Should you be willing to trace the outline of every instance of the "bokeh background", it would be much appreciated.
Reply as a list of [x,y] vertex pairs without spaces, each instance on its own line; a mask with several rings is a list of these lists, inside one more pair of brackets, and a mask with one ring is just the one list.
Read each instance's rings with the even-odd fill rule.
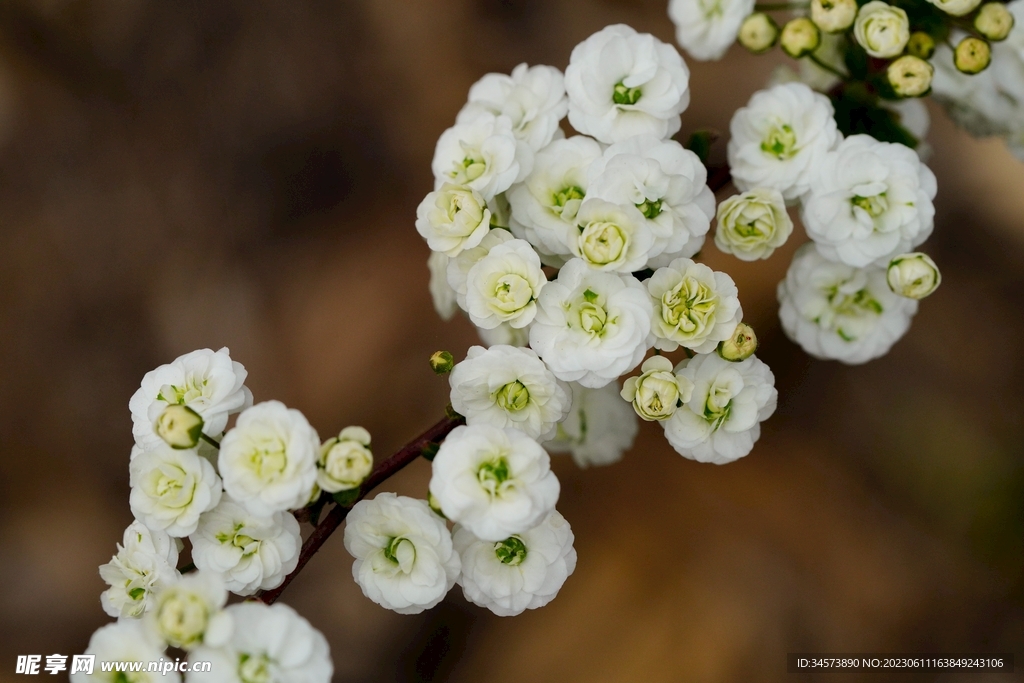
[[[672,41],[664,0],[3,0],[0,17],[0,682],[13,681],[16,654],[81,653],[92,631],[109,620],[99,606],[98,565],[108,560],[128,522],[129,399],[146,371],[194,348],[227,346],[246,367],[256,399],[277,398],[303,411],[324,436],[352,423],[369,427],[381,457],[437,419],[446,401],[446,383],[429,373],[427,355],[440,347],[461,356],[476,339],[469,321],[440,322],[427,295],[426,247],[412,228],[416,204],[431,187],[430,164],[435,139],[453,120],[472,82],[488,71],[508,72],[521,61],[565,66],[572,46],[606,24],[624,22]],[[284,596],[330,640],[338,681],[743,681],[813,680],[784,672],[787,651],[1024,652],[1024,221],[1024,168],[994,140],[972,140],[931,104],[931,166],[939,177],[937,228],[927,247],[943,269],[944,284],[922,307],[909,334],[887,357],[858,368],[810,360],[777,329],[775,290],[803,233],[767,262],[745,264],[707,248],[707,263],[732,274],[780,388],[780,406],[751,456],[723,468],[683,460],[649,424],[621,464],[580,471],[564,456],[553,465],[564,487],[559,507],[575,528],[579,568],[550,607],[506,620],[466,603],[457,588],[439,608],[414,618],[387,613],[361,596],[340,537],[331,540]],[[751,56],[735,47],[721,63],[693,63],[692,102],[682,127],[727,129],[728,119],[783,59]],[[392,480],[394,490],[422,497],[430,469],[420,461]],[[865,675],[870,680],[1022,680],[1015,675]]]

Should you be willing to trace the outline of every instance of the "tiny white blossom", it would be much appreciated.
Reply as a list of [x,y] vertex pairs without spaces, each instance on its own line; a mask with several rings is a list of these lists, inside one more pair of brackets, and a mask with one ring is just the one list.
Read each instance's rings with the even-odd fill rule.
[[136,520],[125,529],[123,538],[110,562],[99,567],[100,576],[111,587],[101,594],[101,605],[107,614],[116,618],[141,616],[152,604],[152,593],[175,579],[178,574],[176,568],[179,550],[175,541],[166,532],[150,529]]
[[783,196],[776,189],[756,188],[728,198],[719,205],[715,244],[721,251],[732,254],[745,262],[769,258],[775,250],[786,242],[793,230],[793,224],[786,209]]
[[646,265],[655,240],[644,216],[632,204],[620,205],[592,197],[584,200],[577,215],[578,231],[570,237],[569,247],[573,255],[581,259],[590,267],[598,270],[628,273],[643,269]]
[[443,320],[450,320],[458,309],[456,292],[447,281],[447,272],[450,259],[444,253],[432,251],[427,262],[430,277],[429,282],[429,290],[435,310]]
[[910,34],[910,24],[906,11],[880,0],[873,0],[860,7],[854,26],[854,37],[871,57],[886,59],[896,57],[902,53],[909,40]]
[[276,588],[297,565],[301,539],[298,523],[291,513],[275,512],[268,516],[255,515],[225,495],[217,507],[203,515],[195,532],[189,536],[192,546],[192,558],[198,570],[221,574],[228,590],[239,595],[251,595],[257,591]]
[[802,208],[803,224],[825,258],[859,267],[870,264],[887,265],[889,257],[908,251],[925,240],[932,233],[934,212],[932,201],[937,189],[935,176],[911,149],[901,144],[882,142],[866,135],[855,135],[846,139],[820,162]]
[[595,271],[580,259],[573,259],[562,268],[557,279],[548,283],[540,297],[538,314],[530,331],[530,345],[560,380],[581,382],[584,386],[595,388],[608,384],[640,363],[647,350],[646,340],[651,328],[652,309],[650,300],[643,285],[631,275]]
[[240,415],[234,428],[227,433],[221,443],[218,465],[224,481],[224,489],[230,496],[255,514],[268,515],[276,511],[302,507],[308,500],[316,479],[320,440],[315,430],[301,413],[277,401],[267,401],[249,408]]
[[478,537],[486,540],[497,541],[527,530],[536,525],[553,510],[560,491],[559,482],[550,468],[550,459],[546,451],[534,440],[516,429],[502,429],[485,424],[457,427],[442,443],[433,461],[429,489],[447,518],[468,528]]
[[[512,130],[512,122],[508,117],[482,113],[471,122],[457,124],[444,132],[438,140],[432,164],[435,181],[435,190],[447,183],[466,186],[479,193],[486,200],[490,200],[529,173],[533,158],[525,144],[518,142]],[[528,157],[528,166],[522,166]]]
[[164,443],[155,448],[138,454],[130,463],[130,505],[135,518],[152,529],[161,530],[174,537],[183,537],[193,532],[202,513],[216,506],[221,496],[221,481],[210,462],[199,456],[195,450],[174,449]]
[[619,387],[614,382],[598,389],[589,389],[574,382],[570,384],[572,392],[572,408],[566,419],[558,425],[555,438],[542,444],[549,452],[556,453],[568,452],[579,467],[609,465],[622,459],[623,452],[631,448],[639,429],[638,417],[631,406],[620,398]]
[[470,347],[465,360],[455,366],[449,377],[451,389],[450,401],[454,409],[466,417],[467,424],[488,424],[498,427],[514,427],[533,438],[543,438],[553,433],[558,422],[565,418],[571,405],[571,395],[567,386],[555,377],[532,349],[501,345],[495,345],[488,349],[478,346]]
[[493,229],[488,232],[478,246],[463,251],[458,257],[449,259],[446,276],[448,284],[454,293],[458,306],[468,312],[467,294],[468,290],[468,276],[473,267],[487,256],[494,247],[514,239],[512,233],[503,229]]
[[809,244],[800,248],[795,255],[786,277],[779,285],[780,319],[786,335],[814,357],[839,360],[849,364],[859,364],[886,354],[894,343],[905,334],[918,307],[917,301],[899,296],[889,289],[885,268],[878,267],[858,268],[827,260]]
[[[123,683],[126,679],[134,683],[180,683],[181,677],[177,671],[170,671],[166,674],[147,671],[148,663],[166,659],[165,644],[155,635],[146,629],[139,620],[125,619],[103,626],[93,633],[84,654],[94,656],[96,660],[91,674],[80,670],[70,674],[71,683]],[[138,672],[132,672],[130,678],[122,671],[104,671],[101,662],[138,662],[142,665]]]
[[665,351],[674,351],[681,345],[698,353],[708,353],[714,350],[719,342],[729,338],[743,317],[735,283],[728,275],[683,257],[674,261],[664,268],[660,268],[645,282],[654,313],[648,344]]
[[252,404],[252,394],[244,384],[247,374],[242,364],[231,360],[227,347],[215,352],[209,349],[198,350],[181,356],[172,362],[146,373],[139,388],[129,401],[133,424],[133,434],[138,445],[144,448],[153,448],[164,442],[154,429],[157,420],[168,405],[184,405],[190,408],[204,420],[203,433],[212,437],[223,433],[230,415],[239,412]]
[[462,250],[477,246],[490,229],[491,214],[483,197],[472,188],[445,182],[438,190],[428,194],[417,207],[416,229],[427,242],[431,250],[443,253],[450,257],[456,257]]
[[663,139],[674,135],[681,127],[680,115],[689,104],[689,70],[675,48],[648,34],[640,34],[625,24],[611,25],[592,35],[573,49],[565,75],[565,82],[569,100],[568,118],[574,129],[606,143],[617,142],[639,134],[651,134]]
[[626,380],[620,394],[624,400],[630,402],[637,414],[646,421],[660,421],[671,417],[679,406],[689,401],[693,390],[693,384],[690,379],[674,373],[672,362],[664,356],[656,355],[647,359],[641,367],[642,373],[639,377],[631,377]]
[[222,577],[215,573],[198,571],[181,577],[155,593],[153,606],[143,617],[147,630],[171,646],[188,650],[204,643],[216,647],[228,639],[236,625],[223,609],[228,596]]
[[716,60],[721,58],[736,40],[741,24],[754,10],[755,0],[670,0],[668,10],[669,16],[675,25],[677,42],[693,57],[699,60]]
[[543,522],[529,530],[497,542],[477,539],[467,528],[456,525],[453,532],[453,542],[462,560],[462,571],[459,582],[468,601],[488,609],[498,616],[515,616],[527,610],[542,607],[553,600],[568,577],[575,569],[577,556],[573,546],[574,537],[567,521],[556,511],[552,511]]
[[356,488],[369,476],[373,468],[373,456],[370,449],[371,437],[367,430],[358,426],[350,426],[343,429],[337,437],[330,438],[321,445],[317,465],[317,485],[329,494]]
[[383,492],[371,500],[362,500],[353,507],[347,518],[344,540],[346,549],[355,559],[352,570],[354,579],[368,598],[379,605],[402,614],[416,614],[438,605],[455,583],[461,567],[459,556],[453,549],[451,535],[442,518],[433,512],[424,501]]
[[466,308],[473,323],[480,328],[493,328],[504,322],[518,329],[531,323],[536,314],[537,306],[536,301],[547,281],[538,255],[526,240],[512,239],[491,248],[483,258],[476,262],[467,274],[466,285]]
[[702,462],[721,464],[731,462],[748,454],[760,435],[760,423],[770,417],[776,409],[777,391],[774,386],[774,376],[766,364],[753,356],[739,362],[731,362],[723,359],[716,354],[703,354],[690,359],[686,359],[676,367],[676,373],[685,377],[693,383],[693,391],[688,401],[668,419],[661,422],[667,439],[676,451],[685,457]]
[[827,97],[813,91],[803,83],[784,83],[755,93],[746,106],[736,111],[730,125],[731,138],[727,148],[729,165],[735,185],[742,191],[761,187],[779,190],[788,202],[793,202],[806,192],[821,160],[840,140],[831,103]]

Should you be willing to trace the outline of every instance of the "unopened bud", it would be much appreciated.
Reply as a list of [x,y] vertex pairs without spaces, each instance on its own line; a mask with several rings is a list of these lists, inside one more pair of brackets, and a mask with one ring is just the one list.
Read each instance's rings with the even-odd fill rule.
[[820,44],[820,32],[817,26],[807,17],[799,17],[788,22],[782,30],[780,42],[784,52],[791,57],[800,58],[809,54],[816,50]]
[[371,437],[366,429],[356,426],[350,426],[342,430],[338,437],[333,437],[324,442],[321,446],[317,463],[317,484],[325,491],[332,493],[358,488],[373,470],[373,456],[370,449]]
[[887,272],[887,281],[892,291],[901,296],[917,300],[925,298],[935,291],[941,282],[941,275],[936,263],[926,254],[918,252],[899,255],[891,260]]
[[930,59],[934,53],[936,46],[934,38],[928,33],[918,31],[911,34],[906,49],[909,54],[922,59]]
[[200,415],[187,406],[179,404],[173,404],[166,407],[156,421],[155,431],[167,444],[176,449],[187,449],[196,447],[200,440],[204,421]]
[[930,89],[934,71],[932,65],[921,58],[909,55],[905,55],[894,61],[888,66],[887,73],[888,80],[896,94],[902,97],[919,97],[925,95]]
[[754,354],[757,348],[757,339],[753,329],[748,325],[740,322],[729,339],[721,341],[717,349],[718,355],[725,360],[732,362],[740,362]]
[[974,26],[985,37],[993,41],[1000,41],[1006,39],[1014,25],[1014,16],[1002,2],[991,2],[982,5],[974,20]]
[[812,21],[824,32],[833,33],[844,31],[853,25],[858,11],[858,5],[856,0],[812,0],[810,9]]
[[434,352],[431,356],[429,361],[432,370],[437,374],[442,376],[448,374],[454,367],[454,356],[449,352],[443,350]]
[[991,50],[989,44],[983,40],[973,37],[965,37],[956,47],[954,54],[954,64],[959,71],[972,75],[980,72],[987,68],[991,60]]
[[772,18],[763,12],[757,12],[748,16],[741,25],[738,35],[738,40],[742,46],[753,53],[758,54],[765,52],[771,48],[777,41],[779,34],[779,27]]

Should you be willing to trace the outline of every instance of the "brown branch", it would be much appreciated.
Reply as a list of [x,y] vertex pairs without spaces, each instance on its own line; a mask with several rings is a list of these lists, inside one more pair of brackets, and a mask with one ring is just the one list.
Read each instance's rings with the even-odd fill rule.
[[707,182],[708,187],[715,193],[726,187],[732,181],[730,169],[727,165],[711,168],[709,170]]
[[314,529],[312,533],[302,545],[297,566],[277,588],[259,593],[255,598],[266,604],[273,604],[313,556],[333,533],[339,528],[354,504],[361,500],[378,485],[418,458],[429,443],[439,443],[456,427],[464,423],[464,417],[453,418],[445,417],[377,466],[361,486],[358,497],[347,506],[335,505]]

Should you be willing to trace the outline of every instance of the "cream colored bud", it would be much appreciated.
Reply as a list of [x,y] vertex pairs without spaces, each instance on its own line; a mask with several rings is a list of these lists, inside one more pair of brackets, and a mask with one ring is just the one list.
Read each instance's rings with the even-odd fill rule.
[[369,433],[361,427],[346,427],[339,435],[326,441],[321,445],[317,466],[317,484],[328,494],[358,488],[373,470],[373,457],[369,447],[371,439]]
[[921,58],[909,55],[905,55],[894,61],[888,66],[887,73],[888,80],[896,94],[902,97],[921,97],[930,91],[934,69],[931,64]]
[[936,46],[935,40],[927,33],[918,31],[911,34],[906,49],[909,54],[926,60],[931,58],[934,53]]
[[754,354],[757,348],[757,339],[753,329],[748,325],[740,323],[729,339],[722,341],[719,345],[717,351],[719,356],[725,360],[732,362],[740,362]]
[[887,272],[887,281],[893,292],[901,296],[913,299],[922,299],[928,296],[936,290],[941,282],[941,275],[936,263],[926,254],[918,252],[899,255],[891,260]]
[[975,10],[981,2],[981,0],[928,0],[929,2],[948,14],[957,17],[966,15]]
[[202,417],[188,406],[175,404],[167,406],[156,421],[155,431],[167,444],[176,449],[187,449],[196,447],[200,440],[204,423]]
[[453,355],[449,352],[440,350],[433,353],[429,360],[431,368],[437,375],[445,375],[452,371],[455,364]]
[[626,380],[620,394],[626,400],[631,402],[637,414],[646,421],[659,421],[667,419],[673,415],[678,407],[690,399],[693,389],[693,383],[686,378],[674,374],[672,362],[663,356],[657,355],[646,360],[641,368],[643,374]]
[[781,46],[784,52],[791,57],[798,58],[808,55],[819,47],[821,39],[819,28],[807,17],[799,17],[788,22],[782,30],[780,41]]
[[776,43],[779,35],[779,28],[775,21],[765,13],[757,12],[746,17],[739,30],[738,40],[743,47],[755,54],[766,52]]
[[954,63],[957,69],[966,74],[977,74],[987,68],[991,60],[991,50],[989,44],[983,40],[973,37],[965,37],[956,47],[954,54]]
[[985,37],[993,41],[1001,41],[1007,38],[1014,25],[1014,16],[1002,2],[991,2],[982,5],[974,20],[974,26]]
[[909,41],[910,36],[908,15],[903,9],[878,0],[873,0],[860,7],[854,26],[854,37],[870,56],[885,59],[896,57],[900,55]]
[[810,9],[812,21],[823,31],[830,33],[837,33],[847,30],[855,21],[858,9],[857,0],[812,0]]

